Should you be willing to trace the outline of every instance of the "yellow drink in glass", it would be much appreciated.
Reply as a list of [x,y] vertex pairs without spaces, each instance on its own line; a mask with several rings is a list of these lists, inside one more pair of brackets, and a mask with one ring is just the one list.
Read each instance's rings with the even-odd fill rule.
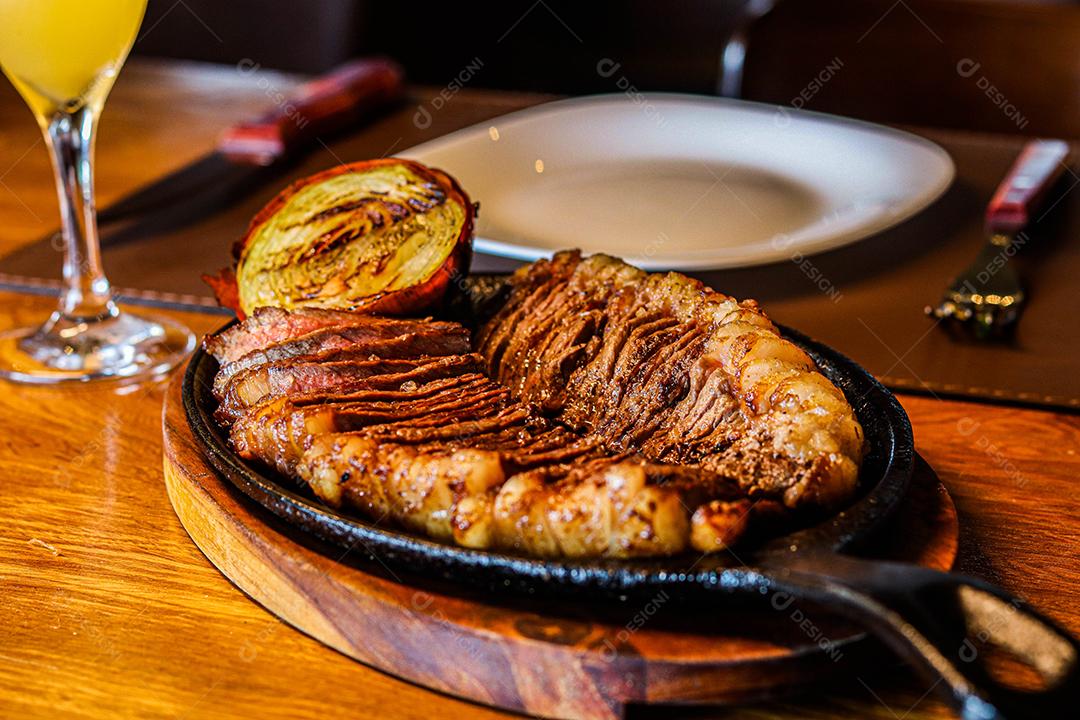
[[0,65],[38,117],[46,118],[58,110],[74,111],[85,103],[100,109],[134,41],[146,8],[146,0],[0,0]]
[[23,382],[46,383],[154,376],[174,367],[194,347],[191,332],[167,319],[141,317],[120,311],[102,267],[96,221],[93,180],[94,137],[99,113],[131,48],[144,15],[147,0],[0,0],[0,66],[35,114],[53,158],[65,246],[64,273],[65,286],[57,310],[38,328],[0,333],[0,378]]

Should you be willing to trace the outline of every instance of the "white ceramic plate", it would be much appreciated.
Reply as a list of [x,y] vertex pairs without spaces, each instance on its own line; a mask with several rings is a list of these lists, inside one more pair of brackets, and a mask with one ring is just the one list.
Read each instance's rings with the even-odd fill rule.
[[708,269],[757,265],[840,247],[891,227],[926,207],[950,185],[955,167],[944,149],[916,136],[863,122],[749,102],[685,95],[595,96],[555,102],[496,118],[413,148],[401,154],[445,170],[457,177],[472,199],[481,203],[475,248],[480,252],[534,261],[566,247],[618,255],[646,269]]

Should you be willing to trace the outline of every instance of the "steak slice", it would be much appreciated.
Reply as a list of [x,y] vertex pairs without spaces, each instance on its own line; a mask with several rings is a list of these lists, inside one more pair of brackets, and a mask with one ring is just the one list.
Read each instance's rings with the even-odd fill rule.
[[375,323],[325,327],[293,339],[251,351],[237,360],[223,365],[214,379],[214,395],[221,399],[231,378],[243,370],[260,365],[339,351],[354,356],[362,355],[386,359],[469,354],[471,350],[468,331],[458,324],[430,321],[396,321],[391,324]]
[[398,388],[406,383],[422,383],[463,373],[476,373],[482,368],[480,356],[470,354],[437,357],[401,358],[384,358],[320,362],[299,358],[253,366],[239,372],[229,381],[215,416],[221,424],[228,424],[236,420],[251,407],[266,399],[288,395]]
[[311,308],[305,308],[290,312],[279,308],[261,307],[256,310],[251,317],[217,334],[207,336],[203,342],[204,349],[218,359],[221,365],[233,362],[253,351],[300,337],[321,328],[373,324],[395,328],[394,334],[403,334],[415,328],[416,321],[384,318],[350,312]]
[[648,274],[611,257],[567,252],[516,271],[507,303],[478,333],[476,345],[493,378],[505,384],[519,398],[575,430],[596,434],[612,452],[637,452],[653,462],[693,464],[722,475],[736,477],[748,494],[782,499],[789,507],[808,505],[834,508],[852,497],[864,451],[862,430],[842,393],[825,378],[802,350],[782,337],[753,301],[738,302],[678,273]]
[[356,431],[368,426],[410,422],[438,424],[479,420],[499,412],[510,402],[507,390],[478,373],[433,381],[408,389],[365,391],[342,395],[317,395],[292,398],[283,397],[267,400],[253,407],[232,425],[230,436],[233,446],[242,457],[259,460],[289,475],[314,434]]

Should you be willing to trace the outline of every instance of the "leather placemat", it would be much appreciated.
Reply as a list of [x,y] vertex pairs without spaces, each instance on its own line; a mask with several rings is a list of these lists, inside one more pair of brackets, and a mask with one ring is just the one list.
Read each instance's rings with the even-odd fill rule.
[[[1030,297],[1015,336],[1009,341],[983,345],[948,331],[923,315],[923,307],[936,302],[953,277],[971,262],[983,243],[982,216],[987,201],[1024,143],[1020,138],[940,131],[918,130],[947,149],[957,164],[958,178],[950,190],[926,212],[892,230],[843,249],[759,268],[697,273],[717,289],[739,297],[756,297],[774,320],[794,327],[848,354],[893,388],[942,395],[1080,409],[1080,313],[1075,308],[1080,268],[1080,176],[1068,172],[1047,202],[1055,207],[1029,230],[1030,239],[1016,259]],[[209,296],[198,275],[229,263],[229,246],[244,230],[250,218],[289,181],[343,162],[388,155],[454,130],[504,114],[532,101],[513,94],[465,91],[452,98],[428,119],[415,115],[423,97],[308,158],[241,202],[181,230],[105,249],[104,257],[109,276],[117,286],[186,295]],[[60,255],[48,242],[31,245],[0,261],[0,272],[49,279],[60,275]],[[518,263],[478,254],[473,266],[476,271],[510,270]]]
[[1013,336],[1004,342],[981,343],[923,315],[924,306],[937,303],[952,279],[971,263],[987,238],[982,225],[986,205],[1025,142],[1020,138],[918,129],[918,133],[944,146],[957,165],[957,179],[947,193],[929,209],[894,229],[842,249],[778,265],[701,274],[703,280],[738,297],[756,297],[775,320],[800,329],[856,359],[891,388],[932,394],[1080,409],[1080,316],[1075,307],[1080,291],[1080,183],[1074,154],[1071,167],[1050,193],[1020,252],[1013,258],[1029,298]]

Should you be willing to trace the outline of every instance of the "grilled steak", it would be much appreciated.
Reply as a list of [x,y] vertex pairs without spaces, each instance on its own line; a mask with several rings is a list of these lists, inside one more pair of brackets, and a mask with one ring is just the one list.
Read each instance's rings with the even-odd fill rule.
[[459,325],[431,320],[395,320],[327,311],[262,311],[205,343],[222,364],[213,388],[221,403],[217,414],[238,453],[307,484],[324,501],[467,547],[509,550],[538,556],[643,556],[718,550],[737,541],[751,517],[751,496],[782,498],[789,506],[838,504],[850,494],[862,453],[861,432],[841,394],[818,373],[807,356],[782,338],[752,303],[737,303],[679,275],[650,276],[611,258],[563,254],[516,274],[508,303],[480,332],[473,355],[467,331]]
[[311,308],[295,312],[269,307],[260,307],[241,325],[237,325],[218,334],[208,336],[204,342],[205,349],[217,358],[222,365],[235,361],[250,352],[274,343],[301,336],[324,327],[370,323],[370,317],[353,313]]
[[491,376],[511,389],[517,399],[533,404],[572,429],[596,434],[611,451],[636,452],[656,463],[691,464],[737,479],[749,495],[781,498],[790,507],[801,505],[837,506],[852,497],[863,452],[863,432],[843,394],[819,372],[805,352],[783,338],[753,301],[739,302],[709,289],[697,281],[675,273],[649,275],[612,257],[567,252],[518,270],[512,280],[513,289],[505,306],[479,333],[477,348],[487,361]]
[[235,448],[244,457],[269,460],[282,472],[290,473],[315,434],[359,430],[369,425],[411,421],[424,422],[478,419],[502,409],[510,401],[506,390],[479,373],[430,382],[421,386],[385,391],[365,391],[344,395],[328,396],[320,395],[297,398],[272,398],[256,405],[233,424],[230,437]]
[[[346,354],[380,358],[408,358],[429,355],[465,354],[471,351],[468,332],[460,325],[424,320],[393,320],[385,323],[382,318],[362,316],[368,321],[344,326],[338,325],[323,327],[303,335],[289,338],[251,350],[234,361],[224,363],[215,379],[214,392],[219,399],[224,397],[225,387],[233,376],[243,370],[260,365],[304,356],[335,353],[340,357]],[[221,353],[218,360],[229,357],[229,353]]]
[[250,408],[265,398],[286,395],[396,388],[407,382],[421,383],[466,372],[479,372],[482,366],[478,355],[452,355],[440,357],[405,358],[372,358],[369,353],[359,360],[334,360],[297,358],[254,366],[241,371],[231,380],[215,416],[221,423],[235,421]]

